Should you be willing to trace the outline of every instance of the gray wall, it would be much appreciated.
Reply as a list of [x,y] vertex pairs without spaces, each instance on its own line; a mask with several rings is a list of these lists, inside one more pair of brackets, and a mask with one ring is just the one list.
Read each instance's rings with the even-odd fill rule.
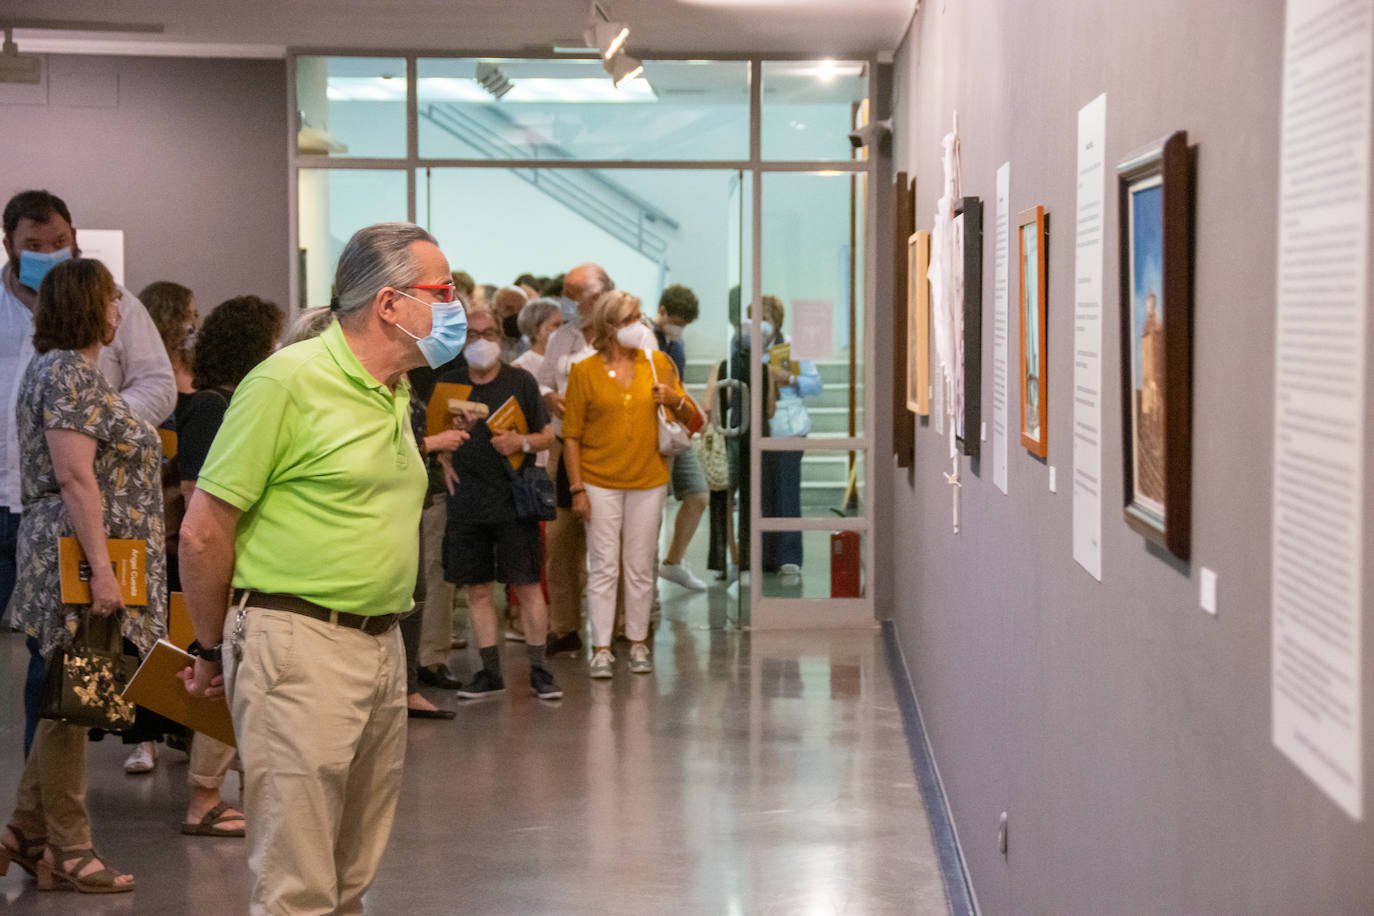
[[[964,192],[985,200],[983,405],[991,420],[994,171],[1011,160],[1011,212],[1042,203],[1051,216],[1049,279],[1050,463],[1058,468],[1058,494],[1048,492],[1048,467],[1011,441],[1008,497],[993,487],[990,457],[964,482],[962,533],[952,535],[944,445],[931,426],[918,427],[914,474],[886,465],[893,508],[889,599],[978,899],[988,912],[1346,912],[1374,910],[1374,826],[1352,821],[1272,746],[1270,738],[1270,576],[1277,183],[1284,4],[1275,0],[1163,0],[1147,5],[1071,0],[1030,4],[995,0],[925,0],[896,61],[894,166],[918,176],[917,225],[929,228],[940,187],[939,141],[958,109],[962,135]],[[1173,563],[1148,546],[1122,522],[1119,353],[1116,333],[1117,245],[1114,164],[1129,151],[1178,128],[1198,147],[1194,356],[1193,562]],[[1104,90],[1107,94],[1108,231],[1105,239],[1103,581],[1098,584],[1072,560],[1071,413],[1073,252],[1077,110]],[[1199,610],[1198,578],[1203,565],[1219,572],[1219,617]],[[1010,814],[1010,851],[1005,860],[996,847],[998,816]],[[1370,706],[1374,638],[1365,637],[1364,706]],[[1367,426],[1366,467],[1374,472],[1374,423]],[[1365,771],[1374,770],[1374,743],[1365,729]],[[1364,567],[1374,571],[1374,538],[1366,537]],[[1365,518],[1374,518],[1374,487],[1366,487]],[[887,398],[891,380],[879,377],[877,390]],[[1020,396],[1012,371],[1011,404]]]
[[46,188],[66,200],[76,226],[125,230],[126,285],[136,291],[153,280],[171,279],[194,289],[202,312],[230,296],[253,292],[287,306],[289,261],[286,78],[284,61],[90,57],[48,56],[48,90],[41,104],[7,104],[3,100],[21,97],[13,86],[0,99],[0,201],[28,188]]

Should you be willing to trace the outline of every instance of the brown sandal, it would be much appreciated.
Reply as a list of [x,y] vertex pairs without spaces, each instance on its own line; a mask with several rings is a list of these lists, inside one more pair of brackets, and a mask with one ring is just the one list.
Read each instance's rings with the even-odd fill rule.
[[232,809],[228,803],[222,801],[205,813],[198,823],[182,823],[181,834],[200,836],[223,837],[245,837],[245,827],[225,828],[221,826],[224,822],[243,821],[245,815]]
[[18,844],[17,848],[0,843],[0,876],[6,876],[10,863],[17,864],[32,876],[37,876],[37,864],[46,845],[46,839],[29,839],[19,829],[9,824],[7,828]]
[[[53,846],[48,847],[54,863],[41,858],[36,864],[36,874],[39,890],[72,889],[81,893],[98,894],[119,893],[133,891],[135,887],[133,880],[124,885],[115,882],[124,875],[106,866],[93,848],[62,850]],[[83,870],[92,863],[100,863],[103,867],[88,874],[82,874]]]

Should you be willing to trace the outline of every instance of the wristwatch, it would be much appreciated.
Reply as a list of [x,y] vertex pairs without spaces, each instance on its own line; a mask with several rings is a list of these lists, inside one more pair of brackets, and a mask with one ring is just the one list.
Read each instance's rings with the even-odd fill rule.
[[211,647],[203,647],[197,640],[193,640],[191,644],[187,647],[188,654],[216,664],[221,663],[222,653],[222,644],[217,644]]
[[531,448],[529,438],[528,436],[522,436],[522,443],[521,447],[523,453],[531,453]]

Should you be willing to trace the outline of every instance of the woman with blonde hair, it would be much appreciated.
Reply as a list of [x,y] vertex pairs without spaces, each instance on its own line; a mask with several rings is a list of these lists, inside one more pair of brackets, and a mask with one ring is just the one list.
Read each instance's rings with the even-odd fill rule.
[[610,651],[618,587],[623,567],[626,633],[630,641],[629,668],[632,673],[650,673],[653,667],[647,640],[654,582],[656,546],[669,477],[668,463],[658,448],[658,413],[661,408],[673,419],[690,427],[700,424],[700,413],[684,391],[672,360],[656,349],[653,333],[640,311],[640,299],[623,291],[610,291],[597,301],[592,318],[596,353],[575,364],[569,373],[563,425],[565,459],[575,511],[586,521],[589,564],[588,597],[593,653],[589,674],[594,678],[611,678],[614,659]]

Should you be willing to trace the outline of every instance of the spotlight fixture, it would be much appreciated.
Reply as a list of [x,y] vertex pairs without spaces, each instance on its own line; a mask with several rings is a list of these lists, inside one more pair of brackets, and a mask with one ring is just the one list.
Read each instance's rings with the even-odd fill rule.
[[612,59],[604,61],[603,66],[612,77],[614,87],[618,88],[624,83],[634,79],[642,75],[645,70],[641,61],[621,52]]
[[478,62],[476,66],[475,79],[478,84],[496,99],[500,99],[515,86],[495,64],[484,62]]
[[41,82],[41,57],[35,54],[20,54],[14,40],[12,28],[5,27],[3,45],[0,49],[0,83],[37,84]]
[[629,36],[630,30],[626,24],[612,21],[600,2],[592,2],[588,20],[583,31],[584,40],[588,48],[597,48],[603,60],[609,60],[622,50]]

